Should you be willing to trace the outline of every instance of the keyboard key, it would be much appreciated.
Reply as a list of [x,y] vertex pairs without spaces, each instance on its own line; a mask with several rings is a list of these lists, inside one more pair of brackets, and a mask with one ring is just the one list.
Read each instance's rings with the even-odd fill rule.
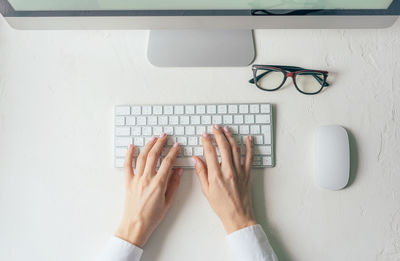
[[270,122],[270,116],[266,114],[264,115],[256,115],[255,123],[256,122],[258,124],[269,124]]
[[260,146],[256,145],[258,146],[254,146],[254,155],[271,155],[271,146]]
[[229,128],[231,133],[234,134],[238,134],[239,133],[239,129],[238,126],[230,126]]
[[184,106],[180,105],[178,105],[174,106],[175,115],[176,114],[184,114]]
[[126,117],[126,125],[133,126],[136,124],[136,120],[134,116],[128,116],[130,117]]
[[152,114],[152,110],[151,106],[143,106],[142,109],[142,114],[145,115],[150,115]]
[[115,161],[115,166],[118,168],[122,168],[124,165],[124,158],[116,158]]
[[188,145],[193,146],[194,146],[198,145],[197,138],[198,137],[189,137],[188,140]]
[[243,121],[247,124],[253,124],[254,122],[254,115],[245,115],[245,120]]
[[168,117],[166,116],[160,116],[159,118],[158,116],[158,121],[159,125],[168,125]]
[[163,132],[162,127],[159,127],[157,126],[153,128],[153,135],[158,136],[160,136]]
[[130,136],[130,128],[128,127],[117,127],[115,130],[115,135],[118,136]]
[[168,135],[173,135],[173,127],[167,126],[168,127],[164,127],[164,133],[166,133]]
[[224,115],[223,118],[223,123],[224,125],[228,125],[233,123],[233,116],[231,115]]
[[117,106],[115,109],[115,114],[118,115],[130,115],[131,111],[131,108],[128,106]]
[[153,138],[154,137],[144,137],[144,144],[146,144],[150,142]]
[[253,156],[253,160],[252,165],[255,166],[261,166],[262,164],[262,157],[258,156]]
[[200,118],[200,116],[191,116],[191,124],[193,125],[197,125],[201,123]]
[[207,116],[209,115],[205,116],[201,116],[201,123],[207,125],[211,124],[211,116]]
[[207,105],[207,114],[216,114],[216,105]]
[[167,106],[164,106],[164,114],[168,115],[172,115],[173,113],[173,106],[169,105],[165,105]]
[[243,119],[243,115],[235,115],[234,118],[234,124],[243,124],[244,120]]
[[169,152],[170,148],[171,147],[164,147],[161,153],[161,156],[165,157]]
[[257,104],[251,104],[250,107],[250,113],[255,113],[253,114],[258,113],[259,113],[259,105]]
[[132,138],[128,137],[118,137],[117,139],[116,137],[115,143],[117,147],[126,147],[130,145],[131,143],[132,145]]
[[227,105],[219,105],[218,104],[217,109],[218,114],[226,114],[228,112],[227,107]]
[[239,113],[244,113],[242,114],[248,113],[248,105],[239,105]]
[[176,135],[182,135],[186,134],[184,132],[184,127],[180,126],[178,126],[174,127],[175,136]]
[[190,119],[189,116],[180,116],[180,124],[183,125],[188,125],[190,123]]
[[172,125],[178,125],[179,123],[179,117],[177,116],[169,116],[169,124]]
[[115,117],[115,125],[117,126],[121,126],[125,125],[125,117]]
[[197,126],[196,129],[196,133],[197,135],[201,135],[206,131],[206,127],[204,126]]
[[195,106],[191,105],[186,105],[185,108],[185,113],[188,114],[195,114]]
[[146,136],[150,136],[154,135],[152,133],[152,128],[150,127],[144,126],[146,127],[142,127],[142,135]]
[[132,106],[131,109],[131,114],[134,115],[141,115],[141,107],[139,106]]
[[136,146],[140,146],[140,147],[144,146],[144,139],[141,137],[135,137],[134,140],[134,145]]
[[251,125],[250,128],[250,134],[254,135],[255,134],[260,134],[260,126],[258,125]]
[[125,148],[116,148],[115,152],[115,156],[118,157],[125,157],[127,151],[127,147],[123,147]]
[[212,124],[222,124],[222,116],[218,115],[214,115],[213,117],[212,115]]
[[263,136],[259,135],[255,135],[257,136],[253,136],[254,145],[255,144],[263,144]]
[[203,154],[203,147],[195,147],[193,153],[195,156],[202,156]]
[[156,125],[159,123],[157,123],[158,121],[156,116],[149,116],[147,119],[147,124],[150,125]]
[[272,157],[263,157],[262,162],[262,164],[268,166],[272,165]]
[[271,129],[270,125],[265,125],[261,126],[261,131],[263,135],[264,133],[264,140],[265,144],[271,144],[272,140],[271,142]]
[[237,105],[229,105],[228,107],[228,111],[230,114],[234,114],[238,113],[238,109]]
[[263,104],[261,105],[260,106],[260,113],[270,113],[271,111],[270,105],[268,104]]
[[172,136],[168,136],[167,139],[167,145],[171,146],[175,144],[176,140],[176,138]]
[[186,156],[192,156],[192,148],[190,147],[184,147],[183,150],[183,155]]
[[195,135],[195,127],[193,126],[186,126],[185,129],[185,134],[188,135]]
[[206,113],[206,109],[204,105],[197,105],[196,108],[196,113],[199,114],[204,114]]
[[250,131],[250,129],[248,125],[241,125],[239,128],[239,133],[243,135],[248,135]]
[[141,134],[141,127],[132,127],[131,131],[131,135],[134,136],[140,136]]
[[137,117],[136,122],[137,125],[146,125],[147,122],[146,117],[142,116],[138,116],[140,117]]
[[153,106],[153,114],[157,115],[161,115],[163,111],[162,106]]

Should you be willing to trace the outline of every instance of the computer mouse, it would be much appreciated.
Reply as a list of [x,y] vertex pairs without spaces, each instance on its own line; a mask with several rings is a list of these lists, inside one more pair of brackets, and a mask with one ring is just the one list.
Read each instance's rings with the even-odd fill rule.
[[320,187],[331,190],[339,190],[343,188],[348,184],[350,169],[350,148],[348,134],[346,130],[343,127],[335,125],[329,126],[322,126],[318,128],[315,134],[315,160],[316,182]]

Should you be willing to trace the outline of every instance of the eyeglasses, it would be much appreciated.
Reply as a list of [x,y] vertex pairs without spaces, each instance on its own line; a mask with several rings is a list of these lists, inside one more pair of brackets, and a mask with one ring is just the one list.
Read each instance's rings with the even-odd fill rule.
[[255,84],[258,88],[264,91],[275,91],[279,89],[283,86],[286,81],[288,77],[292,77],[295,86],[298,91],[304,94],[309,95],[314,95],[320,93],[324,87],[328,87],[330,85],[326,82],[328,75],[327,71],[314,70],[310,70],[299,67],[289,66],[265,65],[252,65],[253,75],[253,79],[249,80],[249,83]]

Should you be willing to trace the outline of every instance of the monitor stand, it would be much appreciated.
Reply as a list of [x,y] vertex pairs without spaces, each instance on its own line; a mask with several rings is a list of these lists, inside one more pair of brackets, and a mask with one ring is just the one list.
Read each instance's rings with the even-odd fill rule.
[[154,30],[150,31],[147,55],[149,60],[153,65],[163,67],[220,67],[247,66],[252,63],[255,57],[255,50],[252,30],[248,29],[234,29],[230,30],[222,29],[214,29],[206,30],[194,29],[192,30]]

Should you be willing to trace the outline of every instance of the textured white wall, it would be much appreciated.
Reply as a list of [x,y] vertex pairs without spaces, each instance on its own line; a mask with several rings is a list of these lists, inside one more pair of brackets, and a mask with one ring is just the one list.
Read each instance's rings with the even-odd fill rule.
[[[379,30],[256,30],[257,63],[294,65],[329,70],[332,88],[316,97],[303,96],[290,85],[275,93],[263,93],[247,83],[251,75],[250,68],[159,69],[149,64],[145,56],[148,31],[15,31],[0,17],[0,260],[91,260],[101,249],[119,221],[123,196],[123,176],[112,164],[112,117],[114,104],[130,103],[270,102],[276,105],[276,150],[277,166],[273,169],[254,171],[254,185],[255,207],[258,220],[265,228],[280,259],[284,261],[375,260],[379,261],[400,260],[400,104],[400,20],[392,28]],[[145,248],[144,261],[173,260],[229,260],[222,227],[202,196],[196,179],[191,171],[186,171],[176,201],[169,214]],[[352,174],[350,187],[338,192],[323,191],[314,184],[313,169],[313,131],[322,124],[341,124],[350,131],[352,147]]]

